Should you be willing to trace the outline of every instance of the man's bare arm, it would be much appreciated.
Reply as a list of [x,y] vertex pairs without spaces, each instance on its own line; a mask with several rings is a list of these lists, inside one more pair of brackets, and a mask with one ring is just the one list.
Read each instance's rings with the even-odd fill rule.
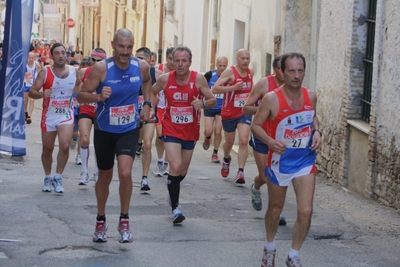
[[264,77],[256,83],[250,93],[249,97],[247,98],[244,106],[242,112],[247,115],[255,115],[258,109],[258,106],[255,106],[256,102],[268,92],[268,79]]
[[210,89],[209,90],[208,84],[206,79],[202,74],[198,73],[196,79],[196,86],[198,89],[200,94],[204,96],[204,100],[203,101],[199,100],[203,103],[200,103],[202,108],[207,109],[209,109],[215,107],[216,103],[216,100],[213,94]]
[[217,94],[221,94],[233,91],[241,90],[243,86],[243,82],[240,82],[232,86],[225,86],[225,84],[234,82],[234,74],[232,68],[227,68],[221,75],[212,88],[212,93]]
[[106,64],[104,61],[100,61],[93,66],[90,72],[88,77],[83,84],[78,94],[77,99],[79,103],[89,103],[102,101],[105,99],[100,95],[102,94],[92,94],[104,79],[106,75]]
[[34,83],[30,89],[28,94],[30,98],[37,99],[43,98],[45,97],[45,93],[44,92],[40,92],[40,90],[43,86],[45,81],[46,72],[45,68],[39,72],[37,77]]

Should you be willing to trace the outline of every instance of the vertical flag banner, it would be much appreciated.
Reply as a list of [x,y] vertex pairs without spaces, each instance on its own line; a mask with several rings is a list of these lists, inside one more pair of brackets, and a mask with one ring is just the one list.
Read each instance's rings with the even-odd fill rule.
[[0,119],[1,126],[0,137],[0,153],[15,156],[21,156],[26,155],[25,124],[23,84],[24,73],[30,46],[33,15],[33,0],[6,0],[6,7],[5,31],[3,43],[3,66],[0,78],[0,98],[1,102]]

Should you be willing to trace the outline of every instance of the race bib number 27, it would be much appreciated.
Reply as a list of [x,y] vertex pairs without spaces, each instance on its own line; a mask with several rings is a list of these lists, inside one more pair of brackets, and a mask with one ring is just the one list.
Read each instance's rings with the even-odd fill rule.
[[299,129],[290,129],[286,128],[284,131],[284,140],[288,148],[297,148],[295,149],[301,148],[305,148],[308,144],[310,139],[311,133],[311,126],[307,126]]

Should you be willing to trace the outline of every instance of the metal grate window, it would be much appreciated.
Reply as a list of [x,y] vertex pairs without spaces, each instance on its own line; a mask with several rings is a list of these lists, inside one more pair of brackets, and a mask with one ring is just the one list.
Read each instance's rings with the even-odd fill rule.
[[369,0],[369,9],[367,21],[367,29],[366,52],[366,56],[364,59],[364,64],[365,68],[364,75],[364,80],[363,95],[361,100],[362,114],[362,120],[369,122],[370,120],[371,98],[372,85],[373,67],[374,45],[375,38],[375,34],[376,12],[377,0]]

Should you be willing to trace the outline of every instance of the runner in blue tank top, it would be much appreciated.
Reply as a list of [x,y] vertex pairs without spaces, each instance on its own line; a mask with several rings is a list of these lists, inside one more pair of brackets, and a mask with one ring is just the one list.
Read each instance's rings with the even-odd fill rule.
[[[138,140],[140,120],[144,121],[149,120],[151,104],[151,88],[150,67],[146,62],[131,56],[133,51],[134,39],[132,32],[127,29],[119,29],[115,34],[111,44],[114,51],[113,56],[94,65],[78,96],[78,102],[83,103],[98,102],[96,114],[97,120],[94,133],[94,144],[99,171],[98,180],[96,184],[97,212],[96,225],[93,242],[107,242],[106,232],[107,228],[105,213],[106,202],[109,194],[109,186],[112,180],[114,160],[116,155],[118,161],[120,188],[121,213],[118,226],[120,243],[128,243],[134,241],[130,230],[128,213],[132,191],[132,177],[131,172]],[[143,108],[140,115],[138,111],[138,97],[141,86],[144,99]],[[92,94],[95,90],[97,94]]]
[[[220,163],[218,156],[218,150],[221,142],[222,136],[222,126],[221,111],[223,100],[223,94],[213,94],[217,102],[216,106],[213,108],[204,110],[204,136],[203,147],[206,151],[210,147],[211,136],[214,132],[214,150],[212,154],[211,161],[213,163]],[[209,88],[212,89],[215,83],[219,78],[223,71],[227,68],[228,64],[228,60],[225,56],[221,56],[217,58],[216,69],[206,72],[204,75],[208,83]]]

